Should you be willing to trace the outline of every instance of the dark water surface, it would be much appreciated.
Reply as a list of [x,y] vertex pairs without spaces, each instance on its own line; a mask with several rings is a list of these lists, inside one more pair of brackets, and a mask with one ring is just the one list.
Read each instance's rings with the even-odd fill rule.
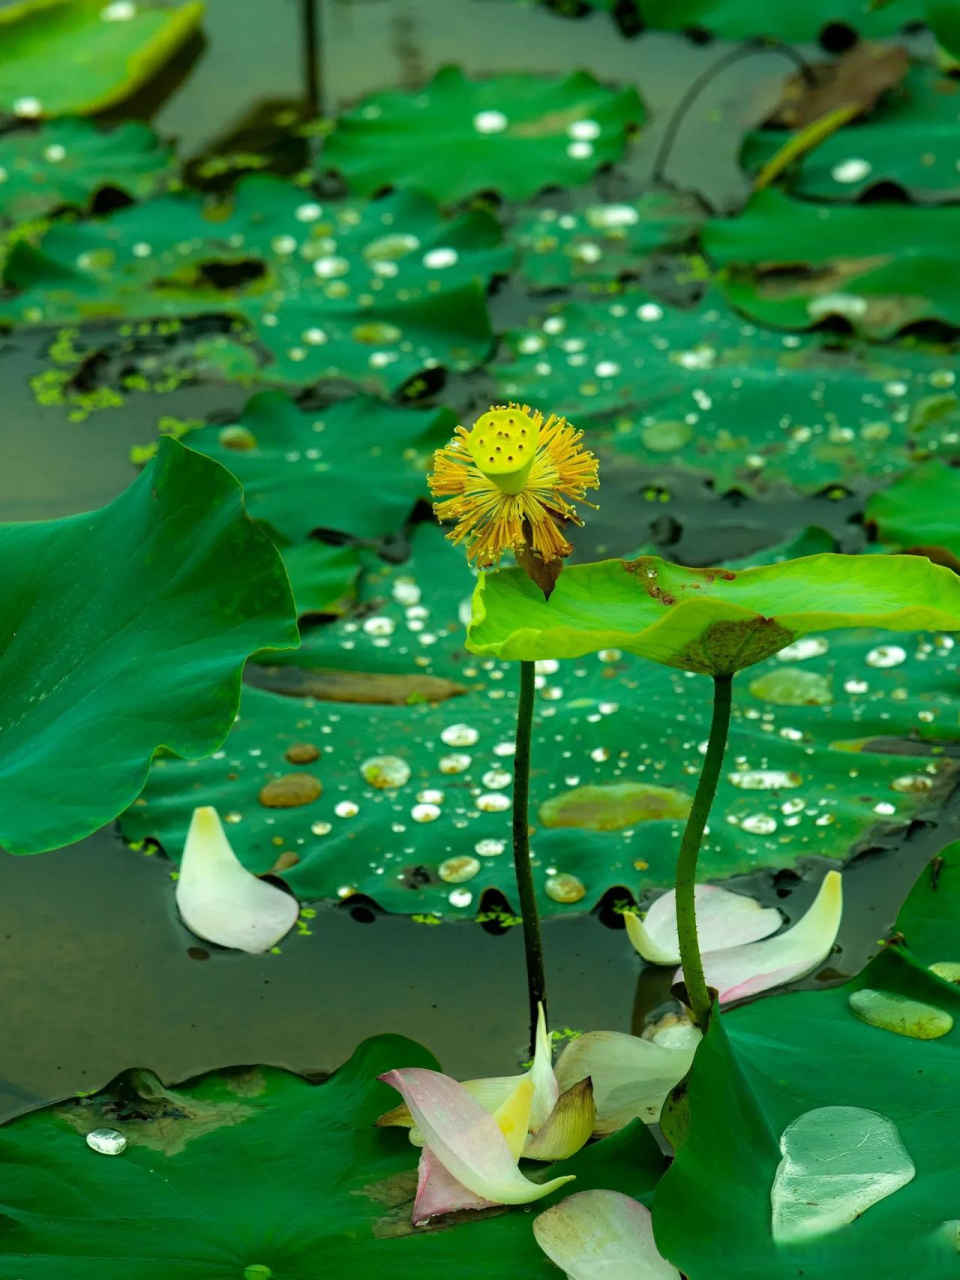
[[[264,1062],[305,1070],[331,1070],[371,1033],[399,1031],[427,1044],[453,1074],[464,1076],[510,1072],[522,1053],[526,1016],[522,939],[517,928],[498,936],[466,921],[431,927],[346,905],[320,910],[311,936],[286,939],[279,956],[247,957],[201,948],[176,920],[169,861],[129,851],[107,830],[69,849],[28,859],[0,853],[0,1018],[4,1047],[0,1079],[0,1119],[65,1094],[98,1088],[125,1067],[149,1066],[170,1083],[218,1065]],[[624,41],[602,13],[575,23],[503,0],[326,0],[324,86],[327,105],[342,104],[375,87],[416,85],[446,61],[461,61],[470,71],[564,71],[583,65],[602,78],[641,85],[653,118],[631,161],[638,176],[648,171],[665,123],[686,86],[720,53],[660,34]],[[40,519],[90,509],[111,500],[133,478],[129,446],[153,439],[158,416],[200,417],[239,411],[248,393],[236,387],[185,387],[159,401],[142,394],[83,423],[70,422],[64,409],[37,406],[28,379],[43,366],[46,336],[14,335],[0,339],[0,520]],[[203,154],[301,92],[298,0],[207,0],[206,39],[164,80],[168,98],[142,104],[161,133],[178,136],[185,156]],[[627,529],[636,547],[652,530],[674,556],[696,563],[748,553],[816,522],[845,542],[857,538],[857,500],[802,499],[753,504],[719,497],[694,480],[678,481],[673,503],[653,514],[640,496],[645,475],[621,465],[605,493],[611,517],[594,523],[588,551],[623,552]],[[645,1016],[667,1000],[668,971],[644,969],[621,931],[594,914],[546,922],[552,1025],[640,1031]],[[736,166],[737,123],[762,117],[784,74],[783,58],[764,52],[713,84],[682,131],[669,170],[678,181],[725,207],[742,196],[743,180]],[[886,931],[925,861],[960,830],[960,805],[949,803],[936,824],[918,824],[854,862],[844,880],[847,909],[833,976],[855,972]],[[751,886],[795,918],[811,901],[819,873],[808,884],[789,874]]]

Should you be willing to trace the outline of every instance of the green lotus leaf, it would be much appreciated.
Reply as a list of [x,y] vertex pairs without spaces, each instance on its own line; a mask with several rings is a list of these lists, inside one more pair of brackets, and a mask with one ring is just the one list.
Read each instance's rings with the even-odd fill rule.
[[[319,203],[295,184],[259,174],[239,184],[230,205],[208,203],[191,194],[171,195],[86,222],[53,224],[36,245],[17,244],[6,265],[5,281],[20,293],[0,303],[0,323],[45,327],[105,320],[170,320],[224,314],[245,322],[268,355],[259,372],[259,380],[307,385],[323,378],[344,377],[375,393],[388,393],[433,364],[469,369],[483,359],[492,343],[484,293],[491,276],[509,268],[513,251],[500,243],[500,228],[491,216],[477,211],[446,221],[427,197],[402,191],[378,201]],[[209,343],[202,359],[208,370],[218,366],[222,376],[250,380],[249,361],[236,362],[236,341],[221,349]]]
[[935,966],[938,977],[956,984],[960,978],[960,842],[954,842],[942,850],[919,879],[901,910],[896,923],[897,932],[901,934],[912,956],[928,966]]
[[951,446],[960,425],[960,402],[951,387],[954,377],[946,349],[912,344],[886,347],[818,335],[784,335],[760,329],[736,316],[714,291],[693,309],[670,308],[638,289],[604,302],[568,304],[505,337],[510,359],[495,368],[500,395],[562,413],[586,432],[590,446],[603,445],[660,471],[677,466],[710,476],[720,492],[733,488],[752,494],[787,481],[806,490],[841,482],[852,488],[868,477],[906,467],[916,455]]
[[[129,840],[155,840],[178,861],[194,805],[214,804],[226,818],[231,843],[246,867],[262,874],[286,851],[300,860],[282,873],[301,899],[365,894],[393,912],[474,915],[487,890],[496,889],[516,906],[510,853],[510,801],[516,712],[516,665],[465,653],[461,613],[474,581],[462,554],[430,523],[416,529],[409,560],[390,566],[364,552],[355,608],[335,622],[305,628],[302,652],[261,655],[232,733],[216,756],[200,763],[158,760],[143,795],[120,821]],[[937,806],[954,777],[951,757],[960,732],[956,695],[957,652],[950,635],[909,634],[887,643],[875,632],[850,631],[804,638],[736,683],[728,760],[701,858],[702,875],[710,879],[794,865],[811,855],[843,861],[878,824],[903,824]],[[585,911],[613,888],[625,896],[671,884],[678,843],[709,725],[710,701],[702,682],[683,672],[609,649],[595,659],[539,665],[531,791],[534,878],[544,914]],[[308,742],[322,752],[311,769],[324,785],[323,795],[311,804],[280,812],[258,802],[263,783],[291,771],[289,748]],[[395,757],[392,772],[374,760]]]
[[554,289],[581,283],[608,283],[641,272],[645,260],[658,251],[682,248],[694,238],[704,218],[702,207],[695,199],[671,192],[649,192],[633,203],[593,203],[574,211],[563,211],[548,205],[522,214],[511,234],[519,249],[522,275],[537,289]]
[[147,0],[17,0],[0,10],[0,110],[28,118],[99,112],[130,96],[168,62],[200,25],[205,6],[197,2],[163,5]]
[[321,162],[343,174],[351,190],[367,196],[390,186],[409,186],[427,192],[442,202],[456,202],[480,190],[494,190],[512,200],[525,200],[547,186],[578,186],[588,182],[599,167],[622,159],[626,146],[628,129],[643,120],[644,108],[634,89],[611,90],[581,70],[561,80],[516,74],[471,81],[455,66],[443,67],[430,84],[417,93],[384,92],[368,96],[354,109],[340,116],[322,151]]
[[625,7],[621,0],[585,0],[590,7],[615,11],[633,6],[646,27],[679,31],[689,28],[702,29],[727,39],[747,39],[763,35],[789,42],[815,41],[828,27],[837,24],[848,27],[864,37],[880,38],[892,35],[910,24],[925,21],[925,0],[898,0],[894,3],[872,5],[857,0],[785,0],[773,7],[760,0],[631,0]]
[[106,132],[87,120],[69,118],[52,121],[37,130],[17,130],[0,137],[0,220],[18,222],[41,218],[66,205],[84,209],[96,193],[109,186],[139,199],[154,195],[171,182],[175,172],[174,152],[140,121],[127,121]]
[[[658,1190],[653,1212],[658,1247],[692,1280],[739,1280],[747,1274],[769,1280],[835,1280],[836,1276],[865,1280],[889,1270],[890,1256],[915,1280],[941,1280],[957,1263],[953,1133],[957,1130],[960,1079],[960,993],[894,947],[883,952],[854,982],[836,988],[771,997],[714,1018],[687,1081],[668,1103],[662,1124],[676,1148],[676,1157]],[[786,1129],[802,1116],[821,1149],[805,1189],[795,1226],[807,1236],[777,1243],[771,1231],[773,1190]],[[877,1133],[878,1120],[886,1136],[870,1145],[871,1167],[858,1166],[857,1148],[833,1147],[837,1112],[817,1116],[821,1108],[858,1108]],[[870,1198],[860,1217],[827,1228],[814,1222],[837,1198],[861,1195],[864,1188]],[[879,992],[902,1019],[895,1030],[857,1015],[867,992]],[[873,1200],[881,1170],[905,1159],[913,1180],[895,1180],[884,1198]],[[737,1230],[721,1252],[711,1245],[729,1226],[732,1193],[736,1196]],[[932,1039],[918,1038],[931,1018],[949,1032]],[[845,1187],[829,1177],[832,1160],[851,1176]],[[689,1230],[694,1215],[699,1229]]]
[[[395,1104],[396,1094],[376,1076],[398,1066],[438,1067],[428,1051],[398,1035],[364,1041],[346,1064],[320,1086],[270,1066],[209,1073],[175,1090],[165,1090],[149,1072],[130,1073],[105,1092],[27,1115],[0,1130],[0,1196],[6,1217],[0,1248],[0,1269],[30,1280],[187,1280],[314,1280],[323,1275],[362,1280],[378,1272],[395,1280],[419,1280],[435,1269],[470,1280],[528,1280],[546,1265],[531,1231],[531,1215],[523,1207],[442,1220],[414,1230],[410,1222],[419,1153],[403,1130],[376,1128],[375,1119]],[[552,1167],[524,1165],[527,1176],[575,1175],[578,1190],[614,1185],[627,1194],[649,1202],[664,1159],[640,1122]],[[128,1143],[121,1157],[97,1155],[86,1146],[85,1135],[99,1126],[122,1131]],[[250,1159],[256,1159],[257,1177],[250,1177]]]
[[[12,853],[33,853],[67,844],[88,835],[131,803],[144,784],[154,750],[161,745],[189,759],[207,755],[221,743],[236,715],[243,660],[256,648],[297,644],[290,588],[277,553],[265,535],[244,515],[240,487],[224,468],[170,440],[164,440],[155,459],[122,495],[100,511],[47,522],[0,525],[0,795],[0,842]],[[87,767],[95,748],[97,769]]]
[[705,253],[719,270],[718,283],[733,306],[761,323],[791,329],[805,329],[832,317],[843,317],[855,331],[875,340],[889,338],[918,321],[933,320],[952,326],[960,325],[960,283],[953,248],[960,233],[960,207],[951,204],[928,209],[900,203],[872,203],[864,208],[795,200],[774,189],[756,192],[738,218],[708,221],[702,234]]
[[[298,616],[317,614],[336,616],[346,613],[353,605],[356,595],[356,581],[361,569],[360,559],[355,547],[330,545],[315,539],[310,539],[296,546],[282,548],[281,553],[294,595]],[[280,656],[270,651],[271,656]]]
[[931,461],[908,472],[885,489],[870,496],[865,511],[865,520],[873,526],[884,543],[902,548],[921,547],[925,549],[942,548],[960,558],[960,526],[957,519],[960,506],[960,471],[937,461]]
[[694,569],[673,565],[654,556],[570,566],[562,573],[549,602],[520,569],[482,574],[477,586],[467,644],[478,655],[517,660],[573,658],[608,648],[619,648],[676,668],[715,675],[734,672],[772,655],[798,637],[817,631],[867,625],[900,631],[926,627],[960,631],[960,580],[949,570],[918,557],[852,557],[824,554],[744,570]]
[[299,542],[319,527],[373,540],[400,530],[419,498],[428,499],[426,476],[433,451],[448,441],[457,417],[447,409],[420,410],[391,407],[374,398],[357,396],[313,412],[303,412],[281,392],[264,392],[250,400],[236,425],[203,427],[190,433],[189,446],[215,459],[232,471],[244,488],[249,514],[291,542]]
[[[886,94],[882,103],[866,120],[838,131],[808,152],[800,161],[790,188],[798,195],[819,200],[853,201],[880,184],[893,184],[916,201],[926,203],[955,202],[960,196],[960,177],[954,160],[960,146],[960,94],[956,80],[924,65],[911,66],[902,84]],[[748,173],[755,173],[792,138],[790,132],[765,128],[748,135],[740,157]]]

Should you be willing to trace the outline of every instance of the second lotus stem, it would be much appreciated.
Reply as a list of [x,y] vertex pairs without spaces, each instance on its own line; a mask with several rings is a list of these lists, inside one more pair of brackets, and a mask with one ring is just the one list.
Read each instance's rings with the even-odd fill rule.
[[700,777],[682,838],[676,872],[676,913],[680,955],[689,1006],[698,1027],[705,1033],[709,1021],[711,1002],[705,978],[697,931],[695,897],[697,862],[703,836],[720,776],[727,740],[730,720],[733,676],[728,674],[714,676],[714,693],[713,712],[706,752]]
[[547,1000],[539,913],[530,859],[529,824],[529,793],[533,711],[535,695],[535,664],[531,661],[521,661],[517,722],[512,823],[514,862],[524,938],[530,1013],[531,1054],[535,1047],[538,1007],[541,1003],[546,1014]]

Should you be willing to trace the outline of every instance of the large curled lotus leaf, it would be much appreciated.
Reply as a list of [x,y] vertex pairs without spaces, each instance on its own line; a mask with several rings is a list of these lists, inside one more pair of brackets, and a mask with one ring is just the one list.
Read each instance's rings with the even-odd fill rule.
[[28,117],[95,113],[124,100],[169,62],[199,26],[205,9],[202,3],[161,4],[148,0],[17,0],[0,10],[0,112]]
[[936,556],[935,548],[942,548],[956,557],[960,556],[960,470],[937,461],[932,461],[912,469],[886,488],[870,496],[865,509],[865,518],[883,543],[903,548],[921,548],[931,556]]
[[626,147],[628,129],[643,120],[644,108],[634,89],[609,89],[582,70],[559,79],[516,74],[471,81],[455,66],[442,67],[431,83],[417,93],[384,92],[371,95],[339,118],[320,155],[322,165],[342,172],[351,191],[369,195],[389,186],[412,186],[444,202],[456,202],[482,190],[495,190],[511,200],[526,200],[546,186],[579,186],[589,181],[599,167],[621,160]]
[[[8,260],[4,279],[17,293],[0,304],[0,323],[47,327],[97,321],[170,320],[221,314],[244,321],[265,352],[257,380],[304,385],[325,378],[345,378],[371,393],[388,394],[433,364],[468,370],[485,358],[492,340],[484,293],[492,275],[510,269],[512,250],[501,243],[500,227],[490,215],[475,211],[447,221],[426,196],[405,190],[375,201],[318,202],[295,183],[260,174],[239,183],[229,204],[207,201],[188,193],[167,196],[90,221],[53,224],[36,244],[17,243]],[[220,355],[221,377],[251,378],[247,362],[234,365],[235,342]],[[205,360],[216,367],[218,354],[211,346]]]
[[732,306],[762,324],[791,329],[805,329],[840,316],[854,331],[872,339],[886,339],[921,321],[936,321],[949,326],[960,326],[960,275],[953,250],[960,232],[960,207],[954,204],[928,208],[902,203],[872,203],[866,206],[800,201],[772,188],[756,192],[737,218],[710,220],[703,230],[705,254],[718,271],[717,281]]
[[[890,1258],[914,1280],[941,1280],[955,1272],[959,1258],[954,1136],[960,1116],[960,991],[929,973],[896,946],[881,953],[855,981],[836,988],[771,997],[714,1017],[687,1079],[668,1102],[661,1123],[677,1154],[658,1191],[653,1212],[657,1246],[691,1280],[740,1280],[747,1275],[773,1280],[867,1279],[890,1272]],[[829,1177],[801,1188],[810,1214],[792,1209],[789,1238],[776,1241],[772,1230],[772,1194],[783,1151],[796,1146],[784,1131],[801,1119],[818,1158],[811,1164]],[[865,991],[882,991],[903,1008],[935,1014],[949,1033],[927,1040],[860,1020],[849,1004]],[[859,1150],[840,1141],[843,1129],[833,1123],[832,1108],[855,1108],[876,1136]],[[731,1195],[736,1197],[737,1231],[729,1233]],[[839,1184],[829,1176],[832,1165],[853,1176]],[[877,1188],[876,1178],[882,1170],[886,1186]],[[721,1251],[714,1246],[719,1237],[729,1242]]]
[[16,130],[0,137],[0,221],[16,223],[39,219],[63,207],[85,208],[99,191],[110,186],[140,200],[156,194],[172,180],[176,171],[173,150],[141,121],[126,121],[107,131],[84,119],[67,118],[50,122],[35,130]]
[[941,851],[918,880],[898,916],[896,926],[912,956],[928,966],[937,966],[934,970],[944,981],[960,982],[960,842],[953,842]]
[[[764,35],[788,42],[808,42],[816,39],[830,27],[840,25],[868,38],[892,36],[909,24],[925,21],[925,0],[896,0],[886,5],[873,5],[864,0],[783,0],[774,7],[761,0],[632,0],[647,27],[670,30],[701,29],[726,39],[749,39]],[[617,0],[588,0],[593,6],[614,9]]]
[[291,542],[298,542],[320,527],[359,538],[376,539],[401,530],[418,500],[429,498],[425,476],[434,450],[447,442],[456,424],[456,416],[446,409],[398,408],[368,396],[351,397],[314,412],[301,410],[282,392],[266,391],[250,400],[236,424],[204,427],[190,433],[189,446],[212,457],[230,469],[243,486],[249,514]]
[[[295,654],[264,654],[246,677],[262,687],[246,689],[239,719],[221,751],[199,764],[159,759],[141,798],[121,819],[129,840],[155,839],[178,861],[194,805],[215,804],[241,862],[256,873],[269,870],[285,852],[300,859],[282,873],[301,899],[336,897],[359,891],[392,911],[471,916],[483,907],[484,891],[496,889],[516,908],[510,849],[510,804],[516,712],[517,664],[467,654],[460,614],[474,581],[461,552],[428,523],[415,530],[410,558],[392,567],[365,556],[354,609],[335,622],[306,627],[299,663]],[[951,783],[950,747],[960,739],[956,699],[957,651],[950,636],[846,631],[806,638],[736,679],[730,746],[700,864],[704,880],[792,866],[812,855],[842,861],[876,825],[903,824],[930,808]],[[698,777],[710,716],[709,684],[687,673],[612,650],[577,661],[540,664],[535,715],[531,809],[534,880],[544,914],[586,911],[613,888],[634,895],[671,884],[684,815]],[[258,798],[265,781],[305,768],[321,781],[324,793],[313,803],[282,811],[263,807]],[[306,742],[321,751],[314,764],[294,765],[285,753]],[[394,756],[393,774],[381,761]]]
[[763,492],[787,482],[805,490],[819,490],[838,482],[852,488],[870,477],[906,467],[916,456],[951,446],[960,425],[960,408],[947,348],[914,344],[882,347],[838,336],[783,334],[761,329],[736,315],[714,289],[695,308],[671,308],[641,290],[630,290],[608,301],[568,304],[506,335],[507,360],[494,368],[501,397],[529,403],[541,402],[548,379],[550,407],[585,430],[590,447],[601,446],[663,473],[677,467],[710,476],[719,491]]
[[[920,63],[910,68],[902,84],[889,91],[867,119],[839,130],[804,154],[790,179],[791,191],[810,200],[857,201],[874,187],[892,185],[920,203],[956,202],[960,194],[960,174],[955,163],[960,143],[960,86],[955,79]],[[747,135],[740,157],[747,172],[755,173],[792,139],[792,133],[764,128]]]
[[[237,710],[242,662],[256,648],[295,646],[298,637],[289,585],[273,543],[245,516],[240,487],[226,469],[168,439],[142,474],[119,498],[97,512],[45,522],[0,525],[0,843],[13,853],[34,853],[78,840],[121,813],[143,787],[154,750],[160,746],[192,760],[211,753],[225,737]],[[89,769],[90,752],[96,752],[97,768]]]
[[651,191],[632,202],[593,202],[569,211],[546,203],[521,215],[510,235],[520,251],[520,271],[534,288],[549,290],[584,283],[593,285],[610,283],[641,272],[644,262],[658,252],[681,249],[693,239],[705,217],[701,204],[692,198],[668,191]]
[[519,569],[482,574],[475,593],[467,647],[477,655],[516,660],[574,659],[609,648],[620,648],[664,664],[707,674],[729,674],[772,655],[800,636],[824,630],[870,626],[896,631],[923,628],[960,631],[960,581],[952,572],[921,557],[851,557],[827,553],[766,566],[738,570],[690,569],[648,555],[632,561],[614,560],[567,567],[549,601]]
[[[437,1068],[429,1052],[401,1036],[385,1035],[363,1042],[350,1060],[321,1085],[268,1066],[209,1073],[174,1089],[165,1089],[147,1072],[130,1073],[100,1095],[33,1112],[0,1130],[0,1197],[6,1223],[0,1246],[0,1270],[27,1280],[198,1280],[315,1280],[321,1275],[360,1280],[378,1273],[396,1280],[419,1280],[436,1270],[474,1280],[528,1280],[546,1268],[524,1207],[475,1213],[414,1229],[410,1222],[419,1153],[402,1129],[376,1128],[375,1119],[395,1103],[396,1094],[376,1076],[398,1066]],[[553,1166],[523,1165],[528,1177],[575,1174],[577,1190],[614,1186],[649,1204],[664,1158],[640,1123]],[[128,1144],[122,1156],[110,1159],[88,1150],[83,1135],[103,1125],[123,1131]],[[541,1203],[548,1207],[562,1196],[556,1192]]]

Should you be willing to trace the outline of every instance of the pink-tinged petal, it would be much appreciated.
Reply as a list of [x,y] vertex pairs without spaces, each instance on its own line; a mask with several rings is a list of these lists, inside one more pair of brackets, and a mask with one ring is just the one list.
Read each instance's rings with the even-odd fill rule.
[[403,1096],[415,1125],[421,1132],[426,1146],[452,1177],[475,1195],[496,1204],[515,1204],[528,1203],[541,1198],[571,1179],[565,1176],[542,1183],[531,1183],[519,1170],[517,1160],[493,1116],[458,1082],[437,1072],[418,1067],[386,1072],[380,1079],[396,1088]]
[[617,1191],[591,1190],[571,1195],[535,1218],[533,1228],[538,1244],[551,1260],[566,1273],[568,1280],[680,1280],[680,1273],[660,1255],[654,1239],[650,1212],[635,1200]]
[[556,1070],[561,1087],[566,1090],[586,1077],[591,1078],[597,1115],[594,1136],[607,1136],[638,1118],[647,1123],[657,1123],[666,1095],[689,1071],[701,1035],[691,1026],[685,1029],[675,1027],[669,1046],[618,1032],[589,1032],[568,1042],[558,1060]]
[[803,917],[791,928],[771,938],[727,951],[703,955],[706,983],[718,991],[721,1004],[738,1000],[787,983],[815,969],[831,952],[840,926],[842,911],[842,878],[838,871],[829,871],[822,883],[815,901]]
[[292,896],[253,875],[241,865],[228,842],[215,807],[201,807],[194,810],[183,853],[176,890],[176,902],[183,921],[198,937],[222,946],[261,954],[274,946],[295,924],[299,914],[299,904]]
[[[775,932],[782,923],[782,917],[775,908],[764,908],[752,898],[711,885],[698,885],[695,891],[697,922],[701,953],[725,950],[762,939]],[[676,920],[676,905],[675,892],[670,890],[655,901],[642,919],[634,912],[624,913],[625,926],[631,943],[643,958],[653,964],[676,965],[680,959]]]
[[436,1158],[428,1148],[423,1148],[418,1169],[418,1184],[412,1217],[413,1224],[418,1225],[433,1217],[459,1210],[491,1208],[493,1202],[475,1195],[455,1179]]

